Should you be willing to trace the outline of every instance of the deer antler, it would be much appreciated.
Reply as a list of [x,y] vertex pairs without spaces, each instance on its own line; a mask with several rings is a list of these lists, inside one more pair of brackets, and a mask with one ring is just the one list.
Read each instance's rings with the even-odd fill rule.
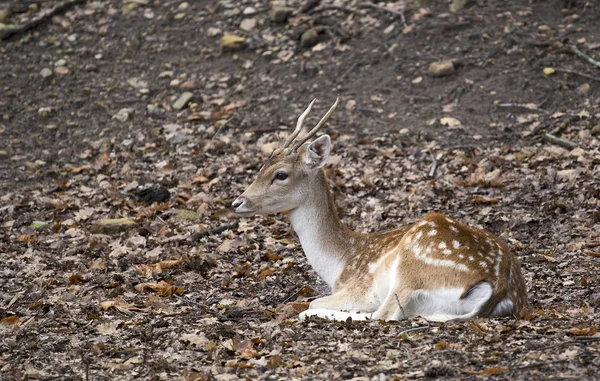
[[[295,151],[299,147],[314,136],[324,125],[335,110],[339,102],[339,98],[338,96],[335,102],[328,111],[313,129],[307,134],[294,143],[290,149],[291,151]],[[311,107],[314,102],[314,99],[308,109],[301,116],[302,121]],[[299,131],[298,126],[292,135],[295,139]],[[299,121],[300,124],[300,118]]]
[[297,123],[296,128],[293,133],[289,136],[284,145],[283,148],[287,148],[293,141],[298,135],[301,131],[303,126],[304,121],[306,117],[309,113],[311,111],[312,107],[316,100],[316,97],[309,105],[306,110],[302,113],[298,119]]

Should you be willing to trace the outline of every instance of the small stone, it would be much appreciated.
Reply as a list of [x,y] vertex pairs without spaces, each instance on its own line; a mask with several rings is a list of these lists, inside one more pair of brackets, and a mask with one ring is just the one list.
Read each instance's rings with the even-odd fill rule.
[[173,105],[172,107],[176,110],[180,110],[184,108],[192,98],[193,97],[193,93],[189,92],[184,92],[177,100]]
[[584,83],[576,88],[575,91],[578,95],[583,96],[587,96],[590,90],[590,86],[588,83]]
[[458,12],[465,8],[468,4],[470,0],[453,0],[452,4],[450,6],[450,11],[453,12]]
[[182,134],[176,134],[168,141],[173,144],[181,144],[186,142],[189,141],[190,137],[188,135]]
[[40,229],[48,225],[48,222],[40,221],[33,221],[30,226],[34,229]]
[[169,87],[175,87],[179,86],[181,82],[180,81],[179,79],[174,79],[172,80],[171,80],[169,85],[171,86]]
[[165,112],[163,109],[154,105],[148,105],[147,111],[148,109],[148,114],[151,116],[160,118],[164,116]]
[[52,111],[53,109],[50,107],[42,107],[38,109],[38,115],[43,118],[47,117]]
[[174,19],[176,20],[180,20],[184,18],[185,17],[185,13],[181,12],[176,14],[175,13]]
[[104,219],[96,221],[91,225],[90,232],[93,234],[108,234],[108,235],[121,233],[136,227],[136,222],[129,218],[120,218],[118,219]]
[[201,214],[191,210],[178,209],[180,210],[176,210],[171,219],[178,221],[185,221],[194,222],[202,220],[202,216]]
[[12,10],[10,8],[0,11],[0,23],[4,23],[8,20],[9,20],[12,15]]
[[179,86],[180,89],[187,90],[192,90],[198,88],[197,82],[193,80],[189,80],[184,82]]
[[257,13],[256,9],[252,7],[248,7],[244,9],[243,12],[244,15],[253,15]]
[[122,109],[120,109],[112,118],[117,120],[121,122],[126,122],[129,118],[131,110],[132,109],[124,108]]
[[452,60],[445,60],[431,63],[429,67],[429,71],[434,77],[438,77],[447,76],[453,74],[455,70],[454,64]]
[[305,48],[309,48],[314,46],[318,43],[319,39],[319,35],[317,30],[315,28],[311,28],[304,32],[301,37],[300,45]]
[[160,203],[164,202],[169,200],[170,196],[169,190],[160,185],[155,185],[151,186],[139,187],[134,193],[135,198],[138,202],[150,205],[155,202]]
[[242,11],[238,8],[235,8],[231,9],[226,9],[223,13],[224,16],[228,18],[234,17],[239,15],[241,12]]
[[240,36],[234,35],[224,35],[220,40],[220,45],[223,51],[228,50],[239,50],[243,49],[247,46],[247,42],[245,38]]
[[245,31],[250,31],[255,28],[256,24],[256,20],[252,18],[248,18],[250,19],[244,19],[240,24],[240,29],[241,29]]
[[67,40],[71,42],[75,42],[77,39],[77,34],[72,34],[67,37]]
[[131,13],[140,7],[140,4],[136,3],[127,3],[122,6],[122,13],[123,15],[127,15]]
[[183,2],[180,4],[179,5],[177,9],[181,11],[185,10],[189,7],[189,3],[187,2]]
[[600,134],[600,123],[598,124],[596,124],[591,130],[591,134],[594,136],[599,136]]
[[274,6],[271,10],[270,15],[271,21],[278,23],[282,23],[286,21],[291,14],[293,13],[294,9],[290,7],[288,7]]
[[551,31],[551,28],[549,26],[545,25],[541,25],[539,26],[538,27],[538,31],[543,32],[547,32]]
[[49,131],[53,131],[57,129],[58,128],[57,125],[51,124],[45,126],[45,130]]
[[57,74],[64,75],[69,73],[69,69],[65,66],[59,66],[55,68],[55,71]]
[[555,69],[554,69],[550,67],[547,67],[543,69],[543,73],[548,76],[549,76],[555,73]]
[[57,60],[54,64],[55,67],[64,66],[66,65],[66,60],[64,59],[61,59]]
[[40,71],[40,76],[41,74],[42,78],[46,78],[52,75],[53,74],[52,70],[48,68],[45,68]]

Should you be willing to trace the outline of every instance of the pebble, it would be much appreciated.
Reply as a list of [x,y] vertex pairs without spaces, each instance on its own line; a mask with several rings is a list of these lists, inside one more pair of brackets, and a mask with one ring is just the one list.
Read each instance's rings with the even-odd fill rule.
[[121,9],[121,13],[125,15],[127,15],[134,11],[140,7],[140,4],[136,3],[126,3]]
[[243,10],[243,14],[246,15],[253,15],[257,13],[256,9],[252,7],[247,7]]
[[462,10],[468,4],[470,0],[453,0],[452,4],[450,6],[450,11],[453,12],[458,12]]
[[40,75],[44,78],[46,78],[52,75],[52,70],[48,68],[45,68],[40,71]]
[[250,31],[255,28],[256,24],[256,20],[252,18],[248,18],[250,19],[244,19],[240,24],[240,28],[245,31]]
[[124,4],[121,10],[123,15],[127,15],[131,13],[140,7],[140,4],[136,3],[126,3],[128,4]]
[[291,14],[293,13],[294,9],[290,7],[288,7],[274,6],[271,10],[270,15],[271,21],[278,23],[282,23],[286,21]]
[[180,80],[178,79],[174,79],[170,81],[170,86],[172,87],[176,87],[180,85]]
[[599,136],[600,134],[600,123],[598,124],[596,124],[591,130],[591,134],[594,136]]
[[183,2],[180,4],[179,5],[177,9],[181,11],[185,10],[189,7],[189,3],[187,2]]
[[90,232],[93,234],[117,234],[128,230],[135,227],[136,223],[132,219],[126,218],[121,218],[117,219],[104,219],[96,221],[91,225]]
[[113,119],[115,119],[121,122],[125,122],[129,119],[130,113],[131,110],[127,108],[122,108],[124,109],[120,109],[113,117]]
[[429,67],[429,71],[434,77],[438,77],[447,76],[453,74],[455,70],[454,64],[452,60],[445,60],[431,63]]
[[67,40],[71,42],[75,42],[77,39],[77,34],[72,34],[67,37]]
[[65,66],[66,64],[66,60],[64,59],[60,59],[58,60],[54,63],[55,68],[56,67],[61,66]]
[[184,18],[185,17],[185,13],[181,12],[176,14],[175,13],[174,19],[176,20],[180,20]]
[[302,34],[300,43],[302,47],[309,48],[317,44],[319,39],[318,31],[314,28],[311,28],[306,31]]
[[246,40],[244,37],[235,35],[224,35],[220,40],[220,45],[223,50],[239,50],[244,49],[248,45]]
[[179,86],[180,89],[187,90],[192,90],[198,88],[197,82],[193,80],[189,80],[184,82]]
[[176,110],[180,110],[184,108],[192,98],[193,97],[193,93],[189,92],[184,92],[177,100],[173,105],[172,107]]
[[9,20],[12,15],[12,10],[9,8],[0,11],[0,23],[4,23],[8,20]]
[[170,143],[175,144],[179,144],[187,142],[190,138],[188,135],[182,134],[176,134],[170,139]]
[[588,83],[584,83],[576,88],[575,91],[578,95],[583,96],[589,95],[588,94],[590,90],[590,86]]

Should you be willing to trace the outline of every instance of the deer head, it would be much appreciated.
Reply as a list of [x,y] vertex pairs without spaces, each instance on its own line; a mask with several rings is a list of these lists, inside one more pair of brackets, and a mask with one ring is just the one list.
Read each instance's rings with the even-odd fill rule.
[[324,125],[336,108],[339,101],[339,97],[331,108],[312,130],[302,137],[298,138],[303,126],[304,120],[311,110],[316,99],[312,101],[304,112],[300,115],[295,129],[281,148],[275,150],[262,167],[253,183],[231,204],[236,213],[244,215],[269,214],[287,211],[297,208],[309,197],[313,188],[312,183],[320,169],[326,163],[330,153],[331,142],[329,135],[323,135],[308,144],[308,142]]

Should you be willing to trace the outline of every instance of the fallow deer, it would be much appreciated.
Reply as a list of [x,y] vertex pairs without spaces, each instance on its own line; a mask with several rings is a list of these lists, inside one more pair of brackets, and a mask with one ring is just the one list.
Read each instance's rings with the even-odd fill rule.
[[331,139],[327,134],[308,142],[323,126],[338,104],[339,98],[316,126],[303,137],[298,138],[305,119],[314,104],[314,99],[299,118],[295,129],[281,148],[274,151],[260,170],[254,182],[231,205],[241,215],[270,214],[287,211],[292,226],[297,234],[309,262],[316,272],[332,288],[332,294],[312,301],[308,310],[299,315],[301,319],[314,315],[343,321],[350,316],[355,320],[375,319],[392,320],[421,316],[430,321],[447,321],[453,319],[468,319],[476,316],[489,317],[501,317],[515,315],[527,302],[526,287],[521,273],[519,260],[500,239],[485,230],[473,228],[444,215],[436,213],[428,214],[415,223],[398,229],[368,234],[351,231],[340,221],[322,168],[326,163],[330,154]]

